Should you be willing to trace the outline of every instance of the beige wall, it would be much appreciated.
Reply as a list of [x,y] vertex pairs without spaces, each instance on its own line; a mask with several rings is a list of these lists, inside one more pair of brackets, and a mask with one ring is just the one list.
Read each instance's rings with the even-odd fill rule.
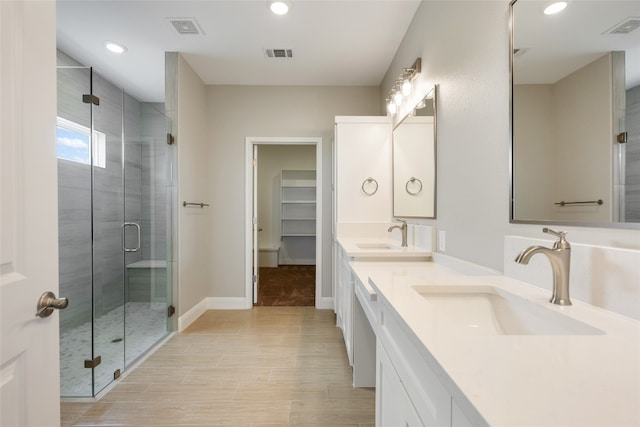
[[[612,73],[611,54],[602,57],[551,85],[517,85],[514,90],[514,109],[517,119],[513,127],[517,143],[514,151],[516,176],[516,217],[521,219],[595,221],[604,222],[612,220],[612,141],[613,137],[612,118]],[[580,206],[564,207],[554,206],[555,202],[565,201],[598,200],[604,200],[603,206]],[[540,165],[548,166],[541,174]]]
[[612,220],[612,146],[613,142],[612,105],[612,68],[611,55],[607,54],[554,84],[555,151],[554,162],[556,181],[554,188],[554,201],[573,201],[602,199],[604,203],[601,207],[595,206],[563,208],[554,209],[554,219],[559,220],[597,221],[604,222]]
[[[541,85],[518,85],[514,87],[514,110],[518,119],[514,123],[514,132],[516,143],[513,153],[515,159],[514,168],[515,174],[514,187],[516,191],[514,217],[519,218],[534,219],[538,220],[551,218],[553,214],[553,205],[548,202],[553,200],[553,193],[554,177],[551,171],[555,169],[554,152],[554,113],[551,108],[553,96],[553,85]],[[539,165],[548,165],[546,173],[541,173]]]
[[208,262],[210,280],[209,297],[245,297],[244,263],[245,255],[245,195],[245,137],[323,137],[323,230],[323,271],[322,296],[331,297],[331,149],[334,126],[334,116],[339,115],[376,115],[380,113],[379,88],[371,87],[225,86],[208,86],[206,90],[208,131],[207,140],[209,147],[206,157],[207,166],[210,172],[209,199],[213,205],[209,236],[212,246]]
[[[412,64],[416,57],[422,57],[422,72],[417,79],[418,86],[412,98],[416,101],[426,94],[428,86],[439,83],[438,115],[437,220],[412,221],[434,225],[447,233],[447,254],[499,270],[503,269],[504,236],[508,234],[541,237],[541,225],[509,224],[509,151],[510,145],[509,120],[509,1],[428,1],[421,4],[382,84],[381,91],[381,104],[401,69]],[[568,232],[570,241],[636,248],[640,247],[640,231],[562,226]]]
[[178,298],[177,305],[178,316],[182,316],[210,295],[211,271],[206,267],[210,264],[211,252],[210,232],[214,209],[219,206],[213,204],[207,208],[182,207],[182,201],[212,203],[209,198],[210,178],[208,156],[210,149],[206,132],[207,124],[206,86],[179,53],[167,53],[166,61],[168,86],[166,92],[167,114],[173,122],[173,132],[176,137],[178,186],[175,204],[177,216],[177,237],[174,241],[173,259],[178,261],[170,263],[176,271],[173,277],[178,279],[178,284],[174,283],[174,297]]

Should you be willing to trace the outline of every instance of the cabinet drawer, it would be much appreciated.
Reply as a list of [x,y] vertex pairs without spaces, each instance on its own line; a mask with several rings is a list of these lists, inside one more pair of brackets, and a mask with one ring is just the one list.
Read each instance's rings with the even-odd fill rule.
[[355,294],[362,307],[363,310],[373,330],[376,331],[377,327],[376,304],[376,294],[369,291],[366,287],[360,280],[355,280]]
[[436,374],[416,347],[408,334],[407,327],[398,319],[397,315],[388,305],[385,300],[378,300],[379,311],[378,337],[388,354],[404,387],[407,391],[417,412],[425,425],[432,426],[451,426],[451,396],[440,382]]

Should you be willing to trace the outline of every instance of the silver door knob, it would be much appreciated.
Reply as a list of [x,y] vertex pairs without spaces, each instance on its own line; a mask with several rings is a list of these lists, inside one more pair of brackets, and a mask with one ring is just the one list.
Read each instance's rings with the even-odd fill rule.
[[67,298],[56,298],[55,293],[48,291],[50,292],[44,292],[40,297],[38,301],[37,308],[36,317],[44,318],[49,316],[53,313],[54,309],[65,309],[68,305],[69,302]]

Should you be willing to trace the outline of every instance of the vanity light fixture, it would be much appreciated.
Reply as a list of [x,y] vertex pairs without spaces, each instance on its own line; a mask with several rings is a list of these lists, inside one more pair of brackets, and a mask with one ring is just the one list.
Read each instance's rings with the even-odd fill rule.
[[559,13],[567,7],[567,2],[563,1],[558,1],[548,4],[544,9],[543,13],[547,15],[551,15]]
[[414,62],[410,68],[404,68],[393,86],[389,92],[389,94],[386,100],[388,113],[394,115],[402,104],[403,98],[410,96],[412,89],[412,82],[416,75],[421,72],[421,59],[419,56]]
[[269,9],[275,14],[278,15],[283,15],[287,14],[290,8],[290,4],[289,1],[285,0],[272,0],[268,2]]
[[121,54],[127,52],[127,48],[123,45],[112,41],[105,41],[104,44],[107,49],[112,52],[117,54]]

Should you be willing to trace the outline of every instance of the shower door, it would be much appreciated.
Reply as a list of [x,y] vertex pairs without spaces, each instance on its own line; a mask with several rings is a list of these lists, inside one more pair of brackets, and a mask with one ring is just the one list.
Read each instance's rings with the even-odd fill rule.
[[125,128],[124,147],[125,199],[124,244],[126,285],[125,290],[125,325],[126,345],[125,368],[129,365],[167,334],[168,317],[172,314],[171,299],[170,240],[171,196],[172,147],[167,144],[169,121],[163,113],[161,105],[142,103],[125,93]]
[[124,369],[125,347],[124,310],[125,298],[125,261],[123,227],[125,222],[124,209],[125,202],[123,133],[125,112],[123,101],[123,91],[103,78],[94,71],[92,75],[93,117],[92,135],[94,151],[92,165],[93,186],[92,190],[93,268],[93,364],[94,395],[98,393],[113,381]]
[[60,292],[70,297],[69,309],[61,314],[61,396],[66,397],[89,397],[97,395],[115,380],[134,362],[168,333],[171,296],[170,254],[171,250],[171,183],[172,147],[166,144],[168,123],[160,105],[140,102],[90,69],[82,67],[60,67],[58,71],[58,128]]

